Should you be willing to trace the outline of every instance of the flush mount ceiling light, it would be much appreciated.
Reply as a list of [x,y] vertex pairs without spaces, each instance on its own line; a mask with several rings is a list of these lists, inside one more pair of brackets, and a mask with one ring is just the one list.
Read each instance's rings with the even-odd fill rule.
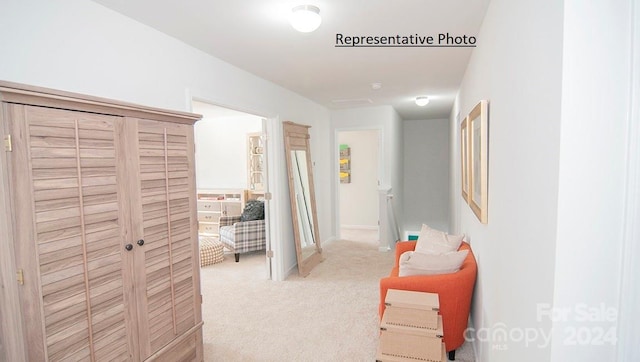
[[426,96],[418,96],[417,98],[416,96],[415,103],[419,106],[426,106],[429,102],[429,98]]
[[321,23],[320,10],[318,7],[311,5],[301,5],[293,8],[290,18],[290,22],[294,29],[306,33],[311,32],[315,30],[319,27]]

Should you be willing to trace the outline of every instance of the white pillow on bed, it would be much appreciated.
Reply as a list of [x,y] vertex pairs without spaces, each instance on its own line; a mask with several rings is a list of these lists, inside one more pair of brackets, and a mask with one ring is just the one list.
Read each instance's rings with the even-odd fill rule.
[[465,235],[451,235],[436,229],[431,228],[425,224],[423,224],[416,243],[415,252],[431,254],[441,254],[458,250]]
[[470,251],[465,249],[460,251],[453,251],[441,254],[423,253],[411,251],[404,252],[400,257],[399,262],[399,276],[424,275],[449,274],[459,271],[461,266]]

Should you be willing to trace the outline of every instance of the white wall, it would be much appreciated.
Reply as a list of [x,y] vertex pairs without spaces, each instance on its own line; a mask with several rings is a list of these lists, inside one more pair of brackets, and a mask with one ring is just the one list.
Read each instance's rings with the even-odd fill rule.
[[[619,305],[630,308],[620,295],[638,300],[638,295],[621,290],[621,282],[629,283],[621,267],[635,259],[623,254],[624,250],[638,250],[631,246],[638,221],[628,215],[638,204],[627,204],[626,199],[638,191],[625,188],[637,184],[637,174],[628,174],[628,163],[638,158],[629,152],[638,144],[626,134],[638,129],[637,108],[631,105],[631,89],[638,91],[637,81],[632,87],[631,49],[638,50],[637,39],[632,39],[633,27],[638,25],[633,13],[634,0],[541,2],[492,0],[479,35],[479,44],[471,58],[452,116],[452,174],[456,176],[451,198],[455,203],[451,224],[459,231],[468,233],[479,264],[479,272],[472,312],[473,327],[485,333],[474,342],[479,361],[611,361],[637,355],[637,330],[615,316]],[[460,198],[459,147],[459,120],[481,98],[489,99],[489,223],[480,225]],[[619,326],[625,327],[625,344],[618,349],[613,340]],[[507,341],[492,338],[491,332],[507,332]],[[519,333],[531,333],[529,343],[519,338]],[[637,270],[637,264],[630,263],[628,271]]]
[[[397,113],[391,106],[375,106],[371,107],[331,111],[331,128],[334,136],[332,142],[334,166],[333,173],[333,191],[334,199],[337,198],[338,174],[338,146],[336,138],[339,131],[370,129],[379,129],[382,135],[381,149],[382,159],[380,174],[380,188],[392,188],[394,196],[394,204],[398,217],[398,222],[402,226],[403,214],[403,187],[404,173],[402,147],[403,140],[402,121]],[[390,235],[386,238],[391,240]],[[339,212],[336,207],[336,214]]]
[[[553,326],[556,333],[553,343],[551,360],[614,361],[617,347],[611,338],[616,336],[617,318],[608,319],[601,313],[595,314],[596,321],[582,321],[577,308],[586,307],[617,312],[620,294],[622,269],[621,256],[625,226],[625,180],[626,176],[630,102],[631,58],[632,40],[632,13],[631,0],[593,0],[586,4],[582,1],[568,0],[564,2],[564,39],[562,89],[562,115],[558,204],[558,222],[555,265],[554,308],[571,311],[566,318],[556,320]],[[567,332],[588,330],[591,335],[579,349],[571,345]],[[601,331],[604,338],[598,341],[597,336]]]
[[273,214],[278,216],[278,234],[274,236],[276,260],[283,261],[274,276],[282,278],[296,263],[291,217],[280,120],[289,120],[313,126],[311,142],[314,153],[314,170],[319,181],[316,188],[318,203],[321,239],[333,236],[333,200],[329,183],[332,161],[329,140],[329,113],[327,109],[292,92],[221,61],[162,33],[110,10],[94,2],[81,0],[28,2],[15,0],[4,0],[0,14],[0,42],[5,50],[0,58],[0,79],[126,101],[145,105],[178,110],[189,110],[192,98],[262,116],[278,118],[270,126],[271,136],[269,145],[274,195]]
[[628,142],[627,154],[629,159],[626,189],[625,229],[623,234],[624,244],[621,262],[622,266],[620,304],[618,319],[618,347],[617,361],[640,361],[640,346],[637,342],[640,335],[640,326],[637,322],[640,318],[640,309],[636,306],[640,305],[640,286],[637,282],[637,275],[640,275],[640,213],[640,42],[636,41],[640,38],[640,0],[633,0],[631,13],[633,30],[631,39],[633,48],[632,65],[630,112],[630,123],[627,134]]
[[209,116],[194,106],[193,112],[203,114],[202,120],[196,123],[195,130],[196,156],[195,155],[197,189],[248,189],[248,158],[247,133],[262,132],[262,118],[251,115],[218,118]]
[[432,120],[412,120],[403,122],[404,134],[404,168],[406,173],[404,181],[404,198],[405,202],[404,215],[404,225],[407,231],[419,231],[423,223],[437,229],[445,231],[449,231],[449,150],[449,119],[434,119]]
[[449,197],[449,228],[450,232],[458,232],[461,228],[461,215],[462,206],[468,207],[461,197],[461,177],[460,170],[461,166],[460,155],[460,133],[459,129],[461,121],[467,114],[462,115],[460,109],[460,99],[456,96],[452,109],[449,122],[450,122],[449,141],[450,150],[449,175],[450,182]]
[[[527,328],[550,331],[550,321],[539,322],[536,317],[536,306],[540,303],[552,303],[554,290],[559,149],[562,54],[562,2],[552,0],[532,1],[493,0],[490,4],[478,36],[478,46],[474,50],[460,89],[456,106],[452,112],[452,143],[451,162],[456,180],[451,191],[459,212],[452,220],[459,220],[454,233],[467,233],[478,263],[478,275],[472,308],[473,328],[481,333],[475,343],[478,361],[489,362],[512,361],[548,361],[551,349],[539,339],[528,345],[514,338],[504,342],[487,339],[487,331],[523,331]],[[458,111],[463,119],[480,99],[489,100],[489,135],[488,224],[481,224],[460,196],[460,167]]]
[[388,138],[392,140],[389,144],[388,152],[393,157],[390,162],[390,184],[393,190],[394,199],[393,199],[395,211],[397,215],[398,228],[402,230],[406,229],[404,222],[405,209],[404,190],[404,180],[405,176],[403,146],[404,142],[403,122],[399,115],[394,110],[391,114],[391,121]]
[[351,156],[351,183],[340,183],[339,189],[340,195],[340,227],[360,227],[377,229],[379,217],[378,202],[379,155],[379,142],[380,132],[376,130],[364,130],[360,131],[346,131],[338,133],[338,145],[345,144],[350,147]]

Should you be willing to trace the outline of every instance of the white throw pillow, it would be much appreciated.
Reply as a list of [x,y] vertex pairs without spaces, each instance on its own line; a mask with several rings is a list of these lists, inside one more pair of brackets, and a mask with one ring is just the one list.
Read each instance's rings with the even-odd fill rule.
[[461,266],[468,254],[469,250],[462,250],[460,251],[455,251],[442,254],[431,254],[408,251],[402,254],[400,258],[399,272],[399,276],[426,275],[446,274],[458,272]]
[[409,260],[414,252],[415,251],[407,251],[402,253],[399,259],[399,265],[401,265],[405,262]]
[[431,228],[425,224],[423,224],[416,244],[415,251],[420,253],[435,254],[440,254],[458,250],[465,235],[450,235],[442,231]]

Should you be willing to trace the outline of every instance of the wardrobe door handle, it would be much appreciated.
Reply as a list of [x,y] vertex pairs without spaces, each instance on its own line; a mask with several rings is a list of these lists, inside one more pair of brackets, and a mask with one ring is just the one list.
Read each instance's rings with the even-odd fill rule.
[[125,248],[127,251],[131,251],[133,249],[133,245],[131,244],[127,244],[126,246],[125,244]]
[[144,245],[144,241],[145,240],[141,239],[137,241],[137,243],[139,246],[143,246]]

